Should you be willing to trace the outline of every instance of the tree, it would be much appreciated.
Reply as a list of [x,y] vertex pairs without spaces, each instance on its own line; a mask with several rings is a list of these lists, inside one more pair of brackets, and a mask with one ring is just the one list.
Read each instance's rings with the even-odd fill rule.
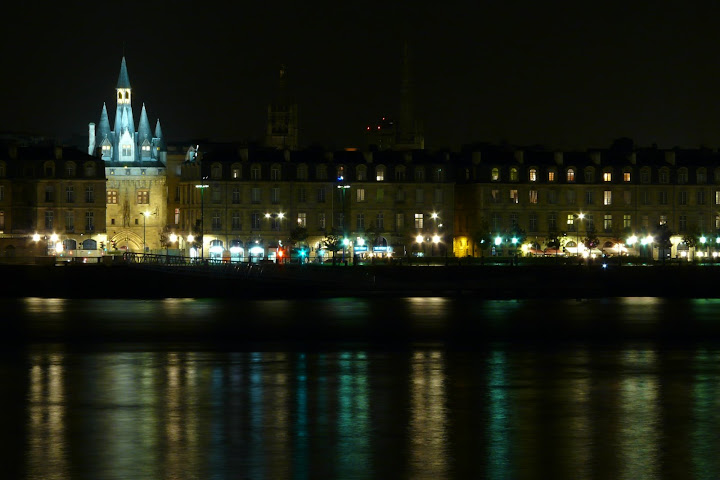
[[660,255],[664,264],[666,255],[666,250],[671,249],[672,245],[671,241],[672,233],[667,225],[668,224],[660,224],[656,230],[654,238],[658,246]]
[[343,234],[336,229],[332,229],[326,236],[322,241],[322,245],[328,250],[333,252],[333,265],[335,265],[336,259],[335,253],[342,248]]
[[586,248],[590,250],[595,249],[599,246],[599,239],[597,235],[592,231],[588,231],[587,236],[583,239],[583,243]]
[[694,250],[697,245],[698,241],[698,236],[697,232],[689,232],[682,236],[682,241],[689,249],[693,249],[693,261],[694,259],[694,254],[695,250]]
[[298,226],[289,232],[289,242],[292,246],[296,246],[305,245],[308,237],[308,232],[306,228]]
[[489,230],[489,227],[486,220],[482,218],[479,228],[471,234],[471,239],[473,243],[473,257],[475,254],[475,248],[479,249],[481,253],[481,257],[484,257],[484,251],[489,248],[492,244],[492,236]]

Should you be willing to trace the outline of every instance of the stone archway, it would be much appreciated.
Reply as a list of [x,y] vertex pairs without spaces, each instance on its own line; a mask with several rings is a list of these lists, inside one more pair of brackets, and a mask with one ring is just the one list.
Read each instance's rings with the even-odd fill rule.
[[110,248],[114,241],[117,249],[117,250],[125,252],[142,252],[143,246],[143,237],[129,229],[125,229],[115,233],[108,239]]

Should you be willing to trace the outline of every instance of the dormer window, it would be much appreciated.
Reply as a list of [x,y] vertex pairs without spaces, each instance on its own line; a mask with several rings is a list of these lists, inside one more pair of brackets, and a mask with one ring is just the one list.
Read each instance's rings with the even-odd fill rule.
[[500,173],[498,168],[493,168],[491,171],[491,180],[494,181],[499,181],[500,179]]
[[518,172],[517,168],[514,167],[510,169],[510,181],[515,182],[519,181],[518,180]]
[[529,181],[532,182],[536,182],[537,180],[537,176],[538,174],[537,169],[532,168],[532,169],[529,170]]

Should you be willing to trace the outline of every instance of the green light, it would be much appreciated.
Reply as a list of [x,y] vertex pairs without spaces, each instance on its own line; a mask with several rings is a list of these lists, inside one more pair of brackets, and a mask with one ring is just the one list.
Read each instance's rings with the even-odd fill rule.
[[707,239],[706,238],[705,236],[701,236],[700,238],[700,242],[703,244],[705,244]]
[[344,238],[342,242],[344,246],[348,246],[350,242],[349,241],[347,238]]
[[495,238],[495,245],[500,245],[502,242],[502,238],[498,236],[498,237]]
[[515,244],[517,244],[518,240],[516,237],[513,237],[512,239],[512,243]]

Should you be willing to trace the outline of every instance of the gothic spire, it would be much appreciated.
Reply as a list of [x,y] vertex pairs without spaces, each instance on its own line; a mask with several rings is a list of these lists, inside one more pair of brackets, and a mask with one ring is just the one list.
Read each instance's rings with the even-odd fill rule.
[[117,86],[116,88],[131,88],[128,74],[127,69],[125,57],[123,55]]
[[152,134],[145,106],[145,104],[143,103],[140,120],[138,128],[138,139],[140,143],[146,140],[146,138],[149,142],[152,138]]
[[105,137],[110,137],[110,131],[111,133],[108,114],[106,105],[104,102],[103,105],[99,125],[97,131],[98,146]]

